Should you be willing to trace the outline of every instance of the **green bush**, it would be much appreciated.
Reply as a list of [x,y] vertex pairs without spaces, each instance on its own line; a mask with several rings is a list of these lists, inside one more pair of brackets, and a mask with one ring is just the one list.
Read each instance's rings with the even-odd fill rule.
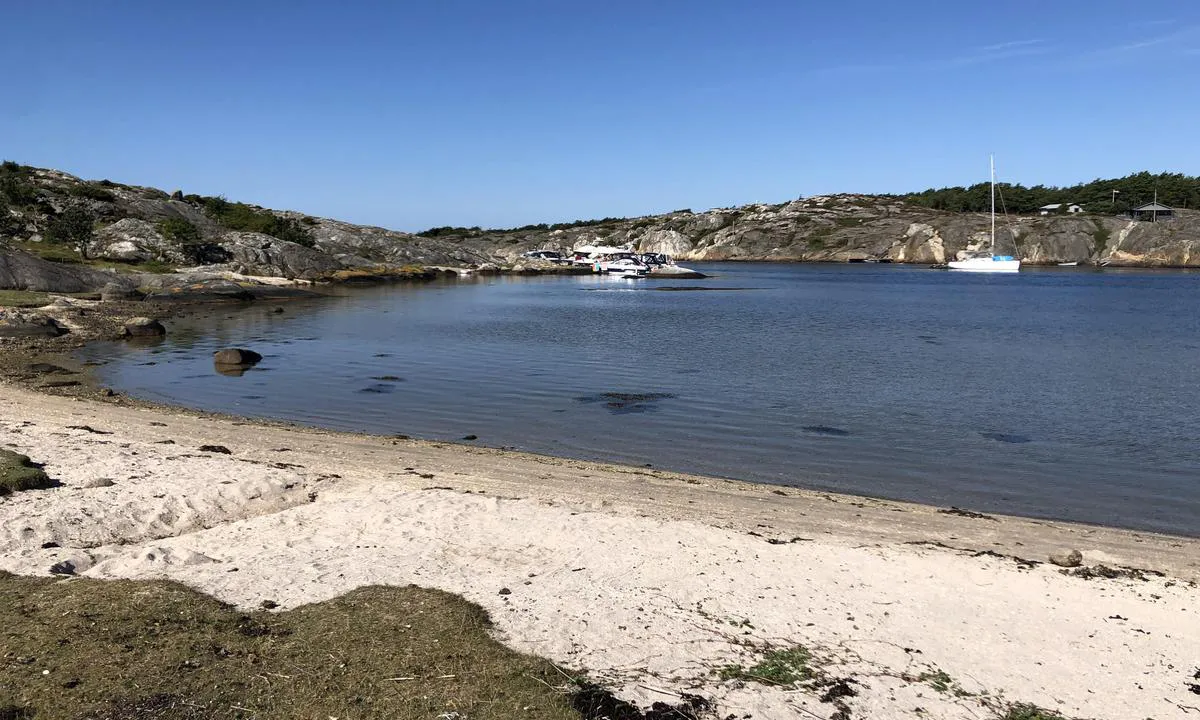
[[32,183],[27,170],[21,166],[6,160],[0,167],[0,198],[17,207],[35,205],[38,200],[37,187]]
[[78,247],[81,257],[87,260],[87,245],[92,239],[95,219],[94,215],[83,207],[73,206],[50,220],[45,233],[45,239],[49,242],[64,245],[73,245]]
[[70,186],[67,193],[72,196],[101,201],[105,201],[110,202],[116,200],[116,196],[110,191],[102,187],[88,183]]
[[199,229],[191,222],[183,218],[172,217],[158,223],[157,228],[165,239],[178,245],[181,253],[192,262],[199,264],[211,264],[224,262],[230,259],[231,254],[215,242],[205,242]]
[[183,245],[198,243],[202,238],[199,229],[185,218],[172,217],[158,223],[157,228],[166,240]]
[[280,217],[267,210],[259,209],[243,203],[230,202],[223,197],[185,195],[183,199],[199,206],[218,223],[228,229],[266,234],[282,240],[296,243],[308,247],[313,247],[315,241],[310,231],[296,219]]
[[12,236],[18,234],[22,229],[22,224],[20,220],[13,215],[4,197],[0,195],[0,236]]

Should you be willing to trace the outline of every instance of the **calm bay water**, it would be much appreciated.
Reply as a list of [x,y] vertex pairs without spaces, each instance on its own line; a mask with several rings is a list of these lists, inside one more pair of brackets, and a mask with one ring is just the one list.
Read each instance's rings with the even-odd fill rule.
[[[1008,276],[968,275],[886,265],[723,264],[697,267],[716,276],[702,281],[633,281],[604,278],[492,278],[422,287],[394,286],[363,290],[334,300],[286,305],[281,315],[264,308],[216,308],[209,314],[175,322],[165,343],[148,349],[103,343],[84,350],[86,357],[108,361],[98,372],[105,383],[139,397],[243,415],[283,418],[332,428],[453,440],[472,433],[482,444],[960,507],[1200,536],[1200,273],[1143,271],[1031,270]],[[225,346],[250,347],[266,358],[239,378],[215,374],[210,353]],[[712,291],[658,291],[657,287],[704,287]]]

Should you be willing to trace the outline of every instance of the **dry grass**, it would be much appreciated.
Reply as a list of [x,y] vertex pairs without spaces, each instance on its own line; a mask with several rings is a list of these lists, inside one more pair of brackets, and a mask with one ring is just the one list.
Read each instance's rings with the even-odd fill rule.
[[554,687],[564,678],[549,662],[510,651],[487,635],[488,620],[482,609],[454,595],[418,588],[365,587],[333,600],[280,613],[243,612],[175,583],[32,578],[0,573],[0,717],[80,720],[227,718],[433,718],[444,716],[483,720],[487,718],[577,719],[566,695]]

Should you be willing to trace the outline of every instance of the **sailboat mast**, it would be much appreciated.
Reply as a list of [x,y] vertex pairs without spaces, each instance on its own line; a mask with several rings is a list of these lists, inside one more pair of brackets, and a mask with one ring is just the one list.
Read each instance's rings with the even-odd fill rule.
[[989,156],[990,166],[991,198],[991,204],[990,208],[991,220],[990,236],[991,246],[991,254],[995,256],[995,179],[994,154]]

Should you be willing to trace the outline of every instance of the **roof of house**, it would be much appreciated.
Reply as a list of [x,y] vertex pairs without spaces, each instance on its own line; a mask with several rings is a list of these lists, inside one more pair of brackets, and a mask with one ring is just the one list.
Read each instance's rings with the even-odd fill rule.
[[1134,211],[1172,211],[1173,208],[1156,203],[1149,203],[1132,209]]
[[1062,207],[1062,203],[1056,203],[1054,204],[1050,204],[1042,206],[1038,209],[1045,210],[1054,210],[1058,209]]

